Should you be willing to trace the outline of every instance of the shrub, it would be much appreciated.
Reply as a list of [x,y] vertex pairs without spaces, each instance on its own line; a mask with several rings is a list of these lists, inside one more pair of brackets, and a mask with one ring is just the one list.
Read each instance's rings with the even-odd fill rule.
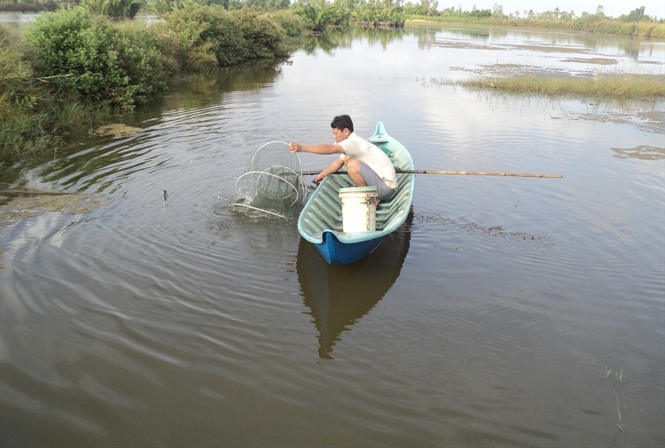
[[190,2],[182,9],[173,11],[165,16],[167,31],[175,33],[184,55],[183,65],[184,70],[198,72],[236,64],[250,59],[266,57],[270,58],[281,53],[280,46],[283,34],[278,24],[268,16],[248,9],[229,11],[219,6],[205,6]]
[[35,130],[39,130],[40,119],[36,107],[42,92],[33,86],[31,65],[21,59],[20,36],[8,28],[0,27],[0,121],[2,125],[0,129],[0,162],[9,161],[23,149],[32,149],[23,147],[22,136],[27,135],[41,137],[41,135],[35,135]]
[[169,30],[175,33],[186,55],[185,66],[186,71],[200,71],[209,70],[219,66],[231,65],[243,61],[244,45],[242,34],[230,13],[220,7],[203,6],[195,3],[188,3],[184,9],[174,11],[164,16]]
[[90,14],[82,8],[60,9],[55,13],[40,17],[27,31],[26,39],[33,46],[35,55],[34,64],[36,75],[47,80],[61,92],[75,95],[83,101],[102,106],[108,105],[131,109],[137,104],[144,103],[151,94],[165,91],[167,74],[151,33],[137,28],[130,30],[126,28],[112,25],[106,18]]
[[302,16],[294,13],[288,10],[280,10],[271,14],[271,16],[276,23],[283,29],[285,35],[289,37],[298,37],[306,28],[306,23]]
[[22,40],[16,30],[0,26],[0,168],[5,166],[28,155],[37,154],[57,146],[62,141],[61,134],[70,131],[91,128],[106,114],[107,110],[87,107],[65,95],[56,95],[47,84],[35,79],[31,62],[24,57],[25,53]]
[[267,14],[260,14],[255,11],[247,9],[242,9],[233,13],[240,29],[247,46],[247,50],[246,59],[271,58],[277,55],[283,55],[280,46],[283,36],[283,31],[279,24]]

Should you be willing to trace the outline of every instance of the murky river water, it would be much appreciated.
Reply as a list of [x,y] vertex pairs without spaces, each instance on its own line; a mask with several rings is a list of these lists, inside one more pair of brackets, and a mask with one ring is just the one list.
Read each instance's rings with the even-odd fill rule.
[[[380,446],[525,445],[662,446],[665,442],[665,193],[664,104],[596,104],[581,100],[525,99],[467,91],[437,81],[479,74],[520,70],[584,76],[615,71],[662,74],[665,44],[569,33],[450,28],[435,30],[411,27],[404,33],[345,34],[320,42],[278,66],[247,68],[180,85],[161,103],[126,122],[145,131],[125,139],[85,138],[65,153],[8,181],[23,187],[56,189],[90,196],[95,204],[49,210],[35,202],[33,216],[4,225],[1,236],[0,363],[1,446]],[[298,234],[295,221],[233,213],[234,181],[244,171],[253,151],[266,141],[330,142],[330,119],[341,112],[353,116],[358,134],[368,137],[378,120],[411,151],[417,168],[564,174],[564,179],[419,176],[410,222],[368,258],[352,266],[329,266]],[[331,161],[323,156],[303,155],[305,169],[320,169]]]

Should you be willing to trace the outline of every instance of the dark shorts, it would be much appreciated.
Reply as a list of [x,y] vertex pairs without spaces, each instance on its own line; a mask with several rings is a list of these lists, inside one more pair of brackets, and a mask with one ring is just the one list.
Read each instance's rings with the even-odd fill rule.
[[377,189],[377,196],[379,200],[388,200],[394,195],[395,191],[387,186],[383,180],[369,167],[362,162],[360,171],[363,178],[368,186],[375,186]]

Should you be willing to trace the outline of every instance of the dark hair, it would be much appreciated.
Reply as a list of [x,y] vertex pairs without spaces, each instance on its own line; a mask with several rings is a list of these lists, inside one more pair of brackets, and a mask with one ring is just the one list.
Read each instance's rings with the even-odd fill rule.
[[338,115],[340,116],[335,116],[331,124],[331,128],[335,128],[341,131],[348,128],[352,132],[354,132],[354,128],[353,123],[349,115]]

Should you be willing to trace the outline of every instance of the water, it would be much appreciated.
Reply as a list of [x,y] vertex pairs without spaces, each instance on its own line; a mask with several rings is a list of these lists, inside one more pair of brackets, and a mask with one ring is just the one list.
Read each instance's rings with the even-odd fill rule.
[[[89,195],[97,201],[93,206],[40,212],[2,228],[0,326],[0,441],[3,446],[83,445],[88,446],[300,445],[329,446],[663,445],[665,406],[665,252],[663,103],[595,104],[582,100],[524,99],[458,89],[435,81],[522,65],[589,76],[609,66],[567,59],[615,58],[614,70],[663,72],[664,43],[622,39],[553,32],[412,28],[400,34],[382,32],[338,35],[293,55],[287,64],[241,68],[176,87],[164,101],[126,120],[145,132],[123,139],[81,137],[67,152],[4,180],[23,187],[59,189]],[[410,221],[372,256],[353,266],[329,266],[298,234],[295,221],[233,212],[234,184],[255,149],[267,141],[331,142],[329,123],[339,113],[350,113],[361,136],[369,137],[378,121],[410,150],[418,169],[563,173],[564,179],[418,176]],[[327,167],[330,158],[305,154],[302,158],[306,170]]]

